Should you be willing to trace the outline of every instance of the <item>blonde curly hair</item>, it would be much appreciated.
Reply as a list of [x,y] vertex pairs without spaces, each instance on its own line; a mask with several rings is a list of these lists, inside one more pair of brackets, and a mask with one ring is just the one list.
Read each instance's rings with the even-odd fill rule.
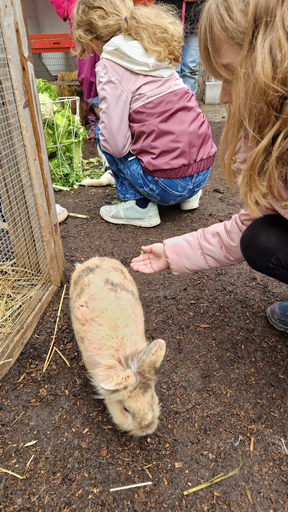
[[162,4],[156,5],[150,4],[133,6],[132,0],[78,0],[73,17],[73,35],[76,47],[73,53],[81,58],[86,57],[90,50],[90,40],[95,39],[103,43],[118,35],[130,36],[142,43],[145,50],[155,55],[160,62],[170,61],[171,65],[176,67],[180,62],[183,43],[183,31],[177,10],[170,6]]
[[[218,79],[232,81],[232,104],[228,108],[228,114],[220,145],[220,162],[230,186],[235,180],[235,174],[231,167],[238,137],[243,129],[253,150],[239,179],[240,194],[247,209],[254,215],[259,215],[259,206],[269,207],[269,196],[278,201],[282,199],[279,190],[279,179],[285,179],[288,183],[287,157],[288,153],[288,17],[287,0],[207,0],[200,20],[199,33],[199,43],[201,60],[208,73]],[[217,57],[217,38],[241,50],[235,72],[222,66]]]

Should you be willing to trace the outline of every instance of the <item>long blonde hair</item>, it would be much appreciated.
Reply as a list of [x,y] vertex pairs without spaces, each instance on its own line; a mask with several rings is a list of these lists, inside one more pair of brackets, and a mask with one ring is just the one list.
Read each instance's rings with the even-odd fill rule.
[[183,43],[183,31],[177,10],[170,6],[159,4],[139,5],[133,6],[132,0],[78,0],[73,17],[73,34],[76,45],[75,55],[86,58],[89,48],[89,39],[95,39],[105,43],[115,36],[119,35],[130,36],[142,43],[145,50],[155,55],[160,62],[170,61],[173,66],[177,66],[180,62]]
[[[239,181],[240,194],[247,209],[255,215],[259,215],[259,206],[269,206],[269,196],[280,201],[279,180],[284,178],[288,184],[287,161],[286,166],[284,153],[288,151],[288,15],[287,0],[207,0],[201,17],[199,29],[199,41],[201,60],[208,73],[221,80],[229,80],[233,82],[232,89],[233,103],[228,108],[228,114],[220,145],[220,162],[230,186],[235,180],[235,175],[231,167],[237,140],[243,129],[253,150]],[[217,57],[217,38],[239,49],[241,53],[234,73],[222,66]]]

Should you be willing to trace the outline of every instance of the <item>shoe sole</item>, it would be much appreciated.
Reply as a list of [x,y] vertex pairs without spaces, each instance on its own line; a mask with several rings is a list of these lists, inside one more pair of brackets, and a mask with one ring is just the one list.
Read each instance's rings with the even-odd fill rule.
[[66,220],[68,216],[68,211],[66,209],[59,215],[58,216],[58,222],[59,224]]
[[288,333],[288,328],[286,328],[275,322],[270,314],[270,310],[268,308],[267,312],[267,316],[268,320],[272,326],[278,330]]
[[194,206],[192,201],[191,205],[187,204],[184,203],[186,202],[180,203],[180,210],[185,211],[193,210],[198,208],[199,207],[200,199],[202,196],[202,191],[201,189],[201,194],[199,196],[197,203],[195,202]]
[[147,227],[145,228],[153,227],[160,224],[162,222],[161,221],[160,217],[154,219],[150,219],[145,221],[144,220],[130,219],[124,219],[112,218],[107,216],[100,211],[100,214],[102,218],[106,221],[110,223],[116,224],[131,225],[139,227]]

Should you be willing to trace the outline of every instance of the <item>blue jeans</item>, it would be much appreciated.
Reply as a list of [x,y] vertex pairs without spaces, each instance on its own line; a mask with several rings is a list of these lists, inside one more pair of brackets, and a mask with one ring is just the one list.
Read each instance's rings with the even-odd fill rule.
[[209,168],[191,176],[173,179],[161,178],[154,177],[146,173],[143,169],[139,159],[131,152],[120,158],[115,157],[103,151],[100,144],[99,135],[100,130],[97,124],[96,131],[96,136],[98,145],[106,158],[109,164],[115,180],[117,198],[124,201],[133,200],[145,197],[156,204],[167,205],[177,204],[194,196],[205,184],[208,179],[211,168]]
[[177,66],[176,70],[180,75],[183,81],[193,93],[195,96],[197,91],[198,81],[198,75],[200,59],[199,49],[198,42],[198,38],[197,33],[186,37],[185,36],[184,45],[182,49],[182,54],[181,65]]

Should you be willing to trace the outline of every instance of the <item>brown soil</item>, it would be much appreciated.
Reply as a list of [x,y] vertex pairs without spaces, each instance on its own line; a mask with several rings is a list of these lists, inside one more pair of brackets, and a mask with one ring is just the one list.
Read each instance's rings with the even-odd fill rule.
[[[288,510],[287,334],[276,331],[266,320],[266,308],[275,301],[287,299],[287,287],[253,271],[245,263],[234,267],[184,276],[175,276],[168,272],[148,276],[131,271],[138,286],[145,313],[147,339],[164,338],[167,343],[167,353],[158,373],[157,391],[162,409],[159,427],[152,436],[134,439],[116,430],[102,401],[94,398],[95,393],[86,375],[72,331],[67,294],[63,305],[55,344],[69,362],[69,368],[57,353],[43,375],[42,370],[54,330],[62,289],[54,296],[26,347],[10,371],[1,382],[0,467],[26,477],[22,480],[6,473],[0,474],[0,508],[2,512],[31,510],[48,512],[65,511],[141,512],[146,511],[283,512]],[[132,257],[139,254],[141,244],[147,244],[184,233],[228,218],[241,207],[238,198],[228,191],[216,161],[198,210],[182,213],[178,207],[160,207],[161,225],[151,229],[112,225],[99,218],[100,205],[113,202],[115,190],[111,188],[80,188],[72,192],[56,193],[56,201],[72,212],[89,215],[88,221],[70,217],[60,226],[65,256],[68,284],[75,262],[85,260],[96,255],[117,258],[128,268]],[[227,475],[242,463],[239,473],[186,497],[182,492],[207,481],[220,474]],[[224,121],[210,117],[215,143],[219,140]],[[151,481],[152,485],[110,493],[110,488],[134,484]],[[95,156],[95,141],[86,141],[84,157]]]

